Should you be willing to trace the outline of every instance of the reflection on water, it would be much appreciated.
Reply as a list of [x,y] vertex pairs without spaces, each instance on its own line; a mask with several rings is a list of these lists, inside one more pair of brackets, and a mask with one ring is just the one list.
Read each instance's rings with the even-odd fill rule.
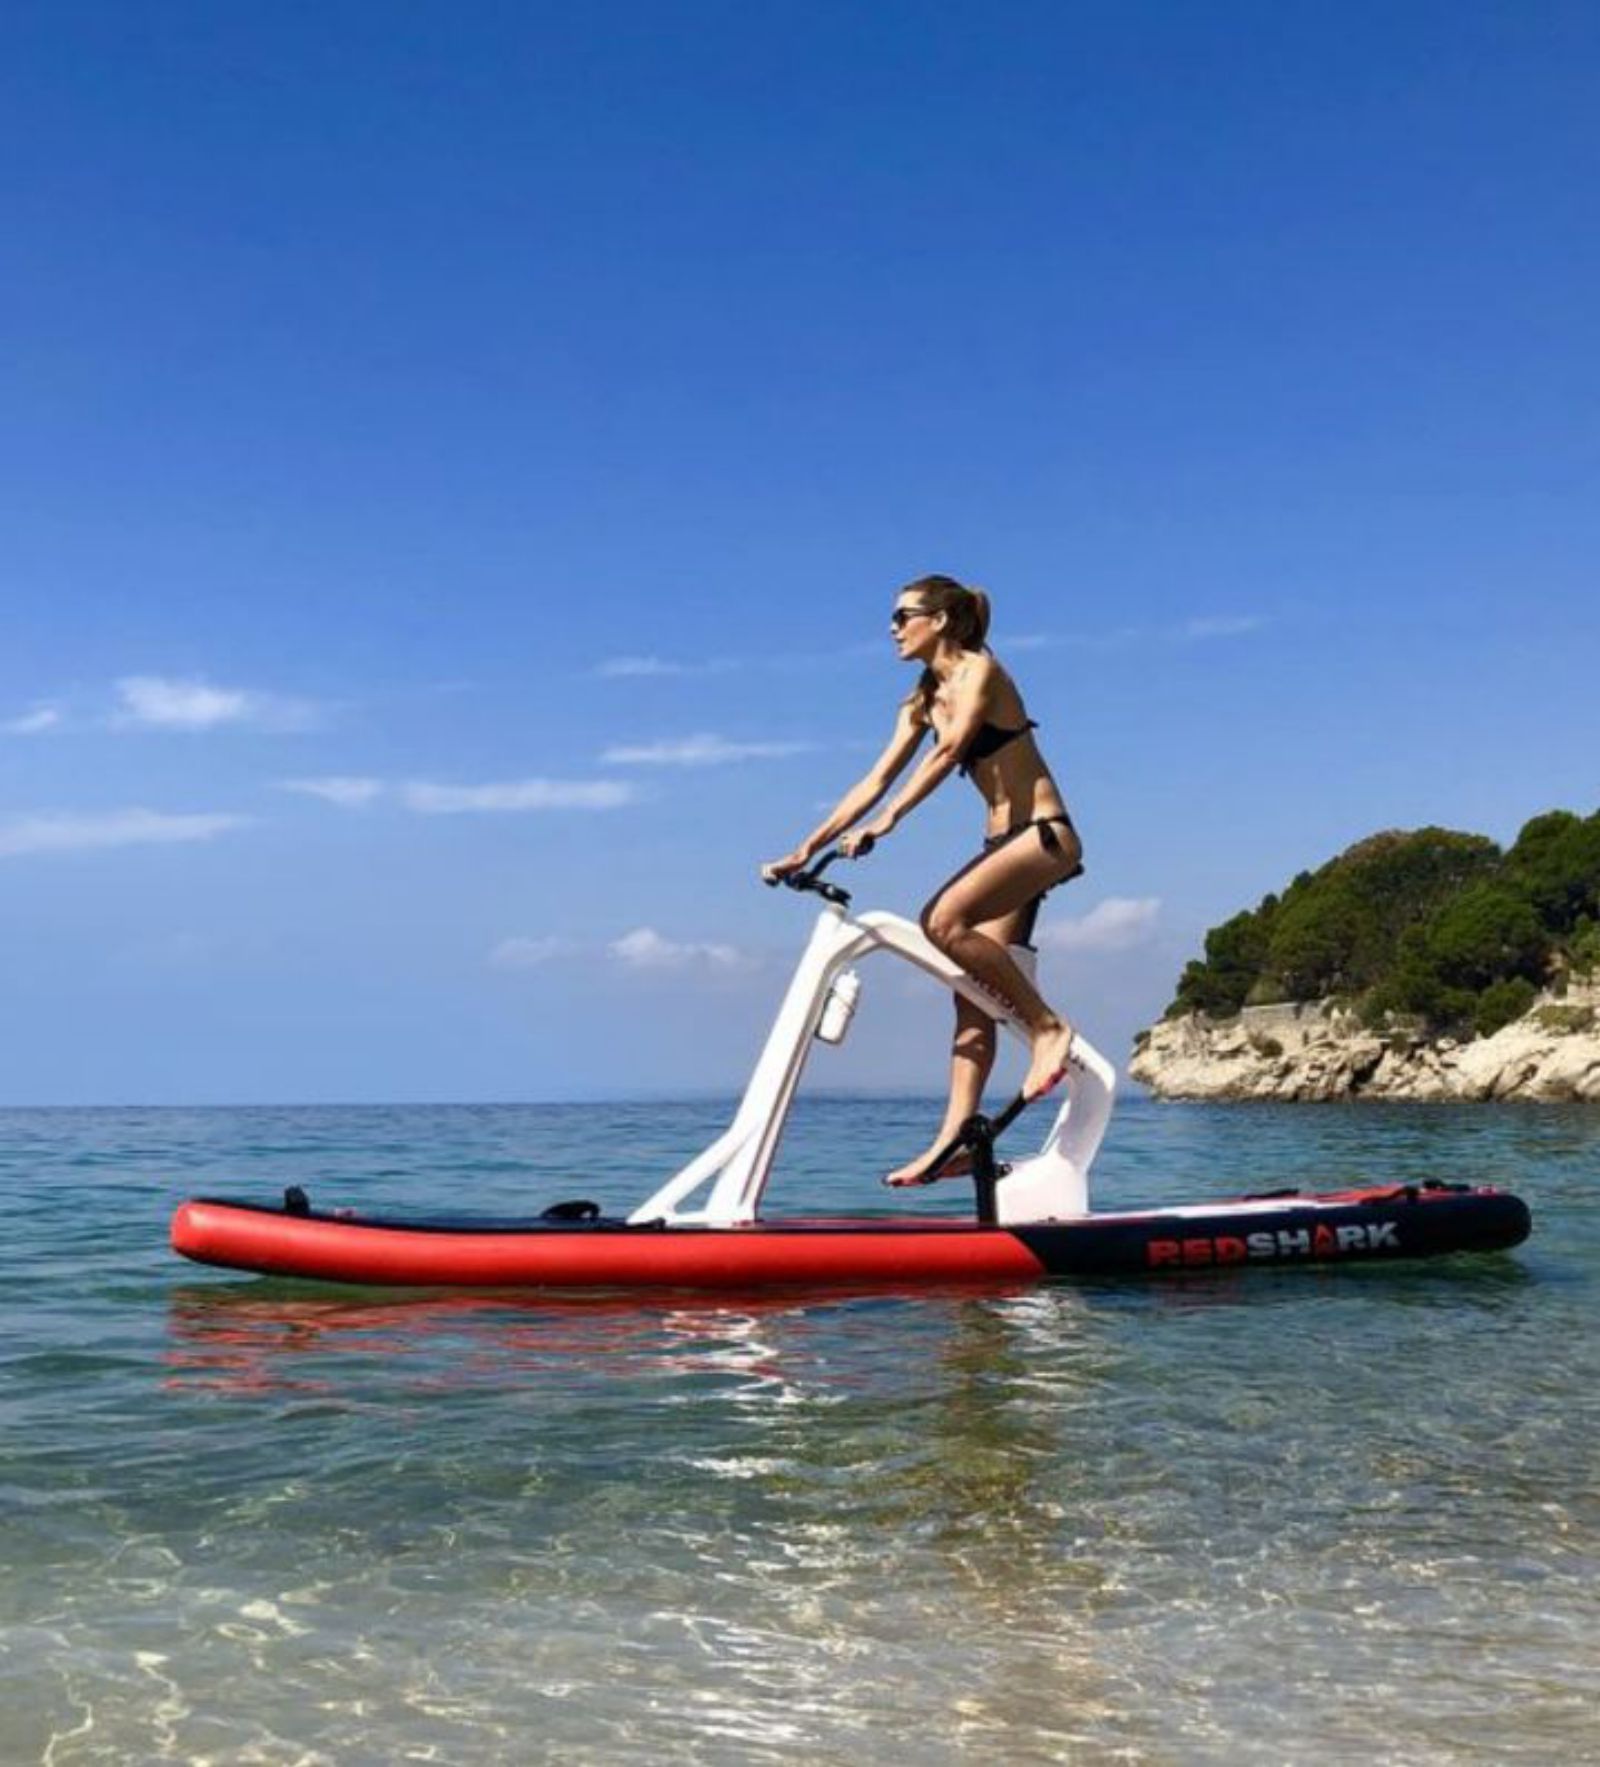
[[[1090,1635],[1079,1636],[1067,1604],[1085,1602],[1104,1578],[1096,1564],[1060,1554],[1059,1430],[1039,1403],[1037,1357],[1066,1362],[1050,1376],[1057,1398],[1089,1403],[1106,1372],[1077,1340],[1084,1305],[1069,1294],[947,1290],[924,1296],[686,1298],[682,1304],[612,1298],[311,1295],[288,1284],[187,1284],[170,1296],[166,1381],[174,1401],[228,1402],[228,1412],[298,1421],[309,1396],[325,1429],[379,1428],[396,1405],[427,1421],[426,1469],[401,1448],[388,1465],[409,1509],[440,1515],[463,1501],[453,1468],[457,1425],[471,1428],[474,1398],[500,1397],[548,1426],[507,1490],[478,1457],[469,1483],[477,1529],[503,1503],[500,1550],[519,1566],[522,1590],[542,1585],[581,1609],[609,1585],[628,1590],[621,1638],[590,1639],[586,1683],[634,1682],[616,1713],[603,1697],[575,1736],[607,1736],[607,1753],[644,1745],[625,1713],[649,1685],[652,1747],[704,1750],[708,1733],[742,1747],[799,1748],[842,1723],[895,1759],[897,1718],[920,1708],[949,1748],[1002,1743],[1025,1711],[1040,1750],[1106,1719],[1115,1703]],[[323,1485],[317,1523],[278,1516],[280,1530],[317,1529],[319,1561],[349,1549],[338,1477]],[[410,1553],[404,1540],[385,1536],[386,1578],[405,1580]],[[1045,1629],[1026,1650],[999,1642],[1016,1626]],[[472,1551],[471,1531],[456,1525],[451,1550]],[[709,1690],[730,1675],[740,1691],[719,1701]],[[344,1454],[326,1443],[323,1457],[337,1471]],[[503,1452],[519,1433],[500,1420]]]
[[[782,1382],[784,1358],[805,1359],[808,1324],[818,1310],[874,1301],[881,1292],[795,1291],[645,1299],[624,1294],[570,1296],[473,1291],[390,1294],[367,1290],[308,1292],[309,1284],[263,1282],[194,1284],[172,1289],[169,1304],[169,1376],[174,1388],[211,1390],[234,1397],[336,1384],[333,1368],[322,1368],[322,1358],[378,1357],[386,1383],[444,1381],[454,1389],[479,1383],[522,1385],[543,1372],[569,1382],[575,1369],[603,1367],[607,1378],[655,1372],[722,1371]],[[969,1298],[994,1299],[1008,1291],[982,1284],[943,1284],[919,1293],[918,1304],[941,1308]]]

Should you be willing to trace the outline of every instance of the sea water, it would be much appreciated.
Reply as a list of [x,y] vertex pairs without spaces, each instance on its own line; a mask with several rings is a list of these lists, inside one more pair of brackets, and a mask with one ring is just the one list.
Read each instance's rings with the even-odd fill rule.
[[[1102,1207],[1187,1201],[1263,1188],[1436,1178],[1514,1186],[1534,1208],[1535,1237],[1515,1253],[1432,1262],[853,1297],[607,1298],[394,1294],[232,1276],[179,1262],[165,1244],[170,1209],[189,1192],[271,1199],[298,1183],[319,1203],[405,1211],[517,1213],[568,1196],[623,1210],[716,1133],[727,1104],[1,1112],[0,1762],[579,1762],[1595,1760],[1600,1699],[1600,1111],[1578,1107],[1120,1107],[1095,1176]],[[882,1207],[874,1175],[922,1146],[936,1108],[925,1100],[805,1099],[797,1109],[770,1200],[777,1209]],[[966,1186],[949,1183],[902,1206],[956,1211]]]

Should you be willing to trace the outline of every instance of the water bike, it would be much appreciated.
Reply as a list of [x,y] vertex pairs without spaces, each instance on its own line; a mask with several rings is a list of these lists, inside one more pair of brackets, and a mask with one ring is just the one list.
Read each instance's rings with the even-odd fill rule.
[[272,1275],[371,1285],[584,1290],[916,1287],[929,1284],[1014,1283],[1054,1277],[1165,1275],[1208,1270],[1358,1262],[1506,1249],[1526,1239],[1532,1225],[1527,1205],[1507,1191],[1433,1181],[1326,1193],[1284,1191],[1133,1212],[1096,1212],[1089,1207],[1089,1172],[1110,1120],[1115,1071],[1080,1033],[1048,1127],[1038,1151],[1003,1162],[995,1143],[1027,1108],[1021,1094],[995,1116],[974,1115],[917,1177],[928,1182],[965,1153],[975,1190],[971,1216],[867,1215],[765,1219],[760,1204],[803,1070],[815,1042],[842,1042],[862,986],[856,966],[873,955],[904,960],[972,1002],[1025,1042],[1023,1027],[1007,1004],[984,990],[931,944],[916,924],[885,910],[850,913],[850,894],[823,876],[837,850],[782,882],[821,899],[820,912],[733,1119],[721,1135],[626,1216],[607,1217],[591,1201],[560,1201],[533,1219],[396,1219],[316,1207],[298,1186],[273,1206],[201,1197],[181,1203],[171,1223],[172,1247],[197,1262]]

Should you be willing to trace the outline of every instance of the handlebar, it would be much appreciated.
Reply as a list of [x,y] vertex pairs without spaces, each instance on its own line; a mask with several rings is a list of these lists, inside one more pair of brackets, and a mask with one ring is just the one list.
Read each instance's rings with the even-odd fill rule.
[[[828,901],[842,907],[849,907],[851,894],[838,885],[822,881],[822,873],[837,860],[844,856],[838,847],[827,849],[809,869],[790,873],[780,879],[767,880],[771,886],[780,883],[796,891],[817,893]],[[864,857],[871,847],[870,838],[859,848],[855,857]]]

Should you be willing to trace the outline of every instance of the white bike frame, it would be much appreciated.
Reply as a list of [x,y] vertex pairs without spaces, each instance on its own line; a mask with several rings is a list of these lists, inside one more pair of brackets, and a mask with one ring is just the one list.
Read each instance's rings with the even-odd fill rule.
[[[781,1135],[831,990],[851,963],[879,951],[909,961],[976,1005],[1021,1038],[1025,1031],[1009,1007],[983,989],[929,942],[918,926],[892,913],[871,910],[855,917],[831,901],[821,910],[732,1122],[722,1135],[632,1212],[629,1221],[734,1228],[756,1222]],[[1115,1082],[1112,1066],[1079,1033],[1074,1038],[1063,1098],[1039,1152],[1016,1162],[1000,1179],[995,1196],[1000,1224],[1069,1219],[1089,1214],[1088,1173],[1109,1121]]]

